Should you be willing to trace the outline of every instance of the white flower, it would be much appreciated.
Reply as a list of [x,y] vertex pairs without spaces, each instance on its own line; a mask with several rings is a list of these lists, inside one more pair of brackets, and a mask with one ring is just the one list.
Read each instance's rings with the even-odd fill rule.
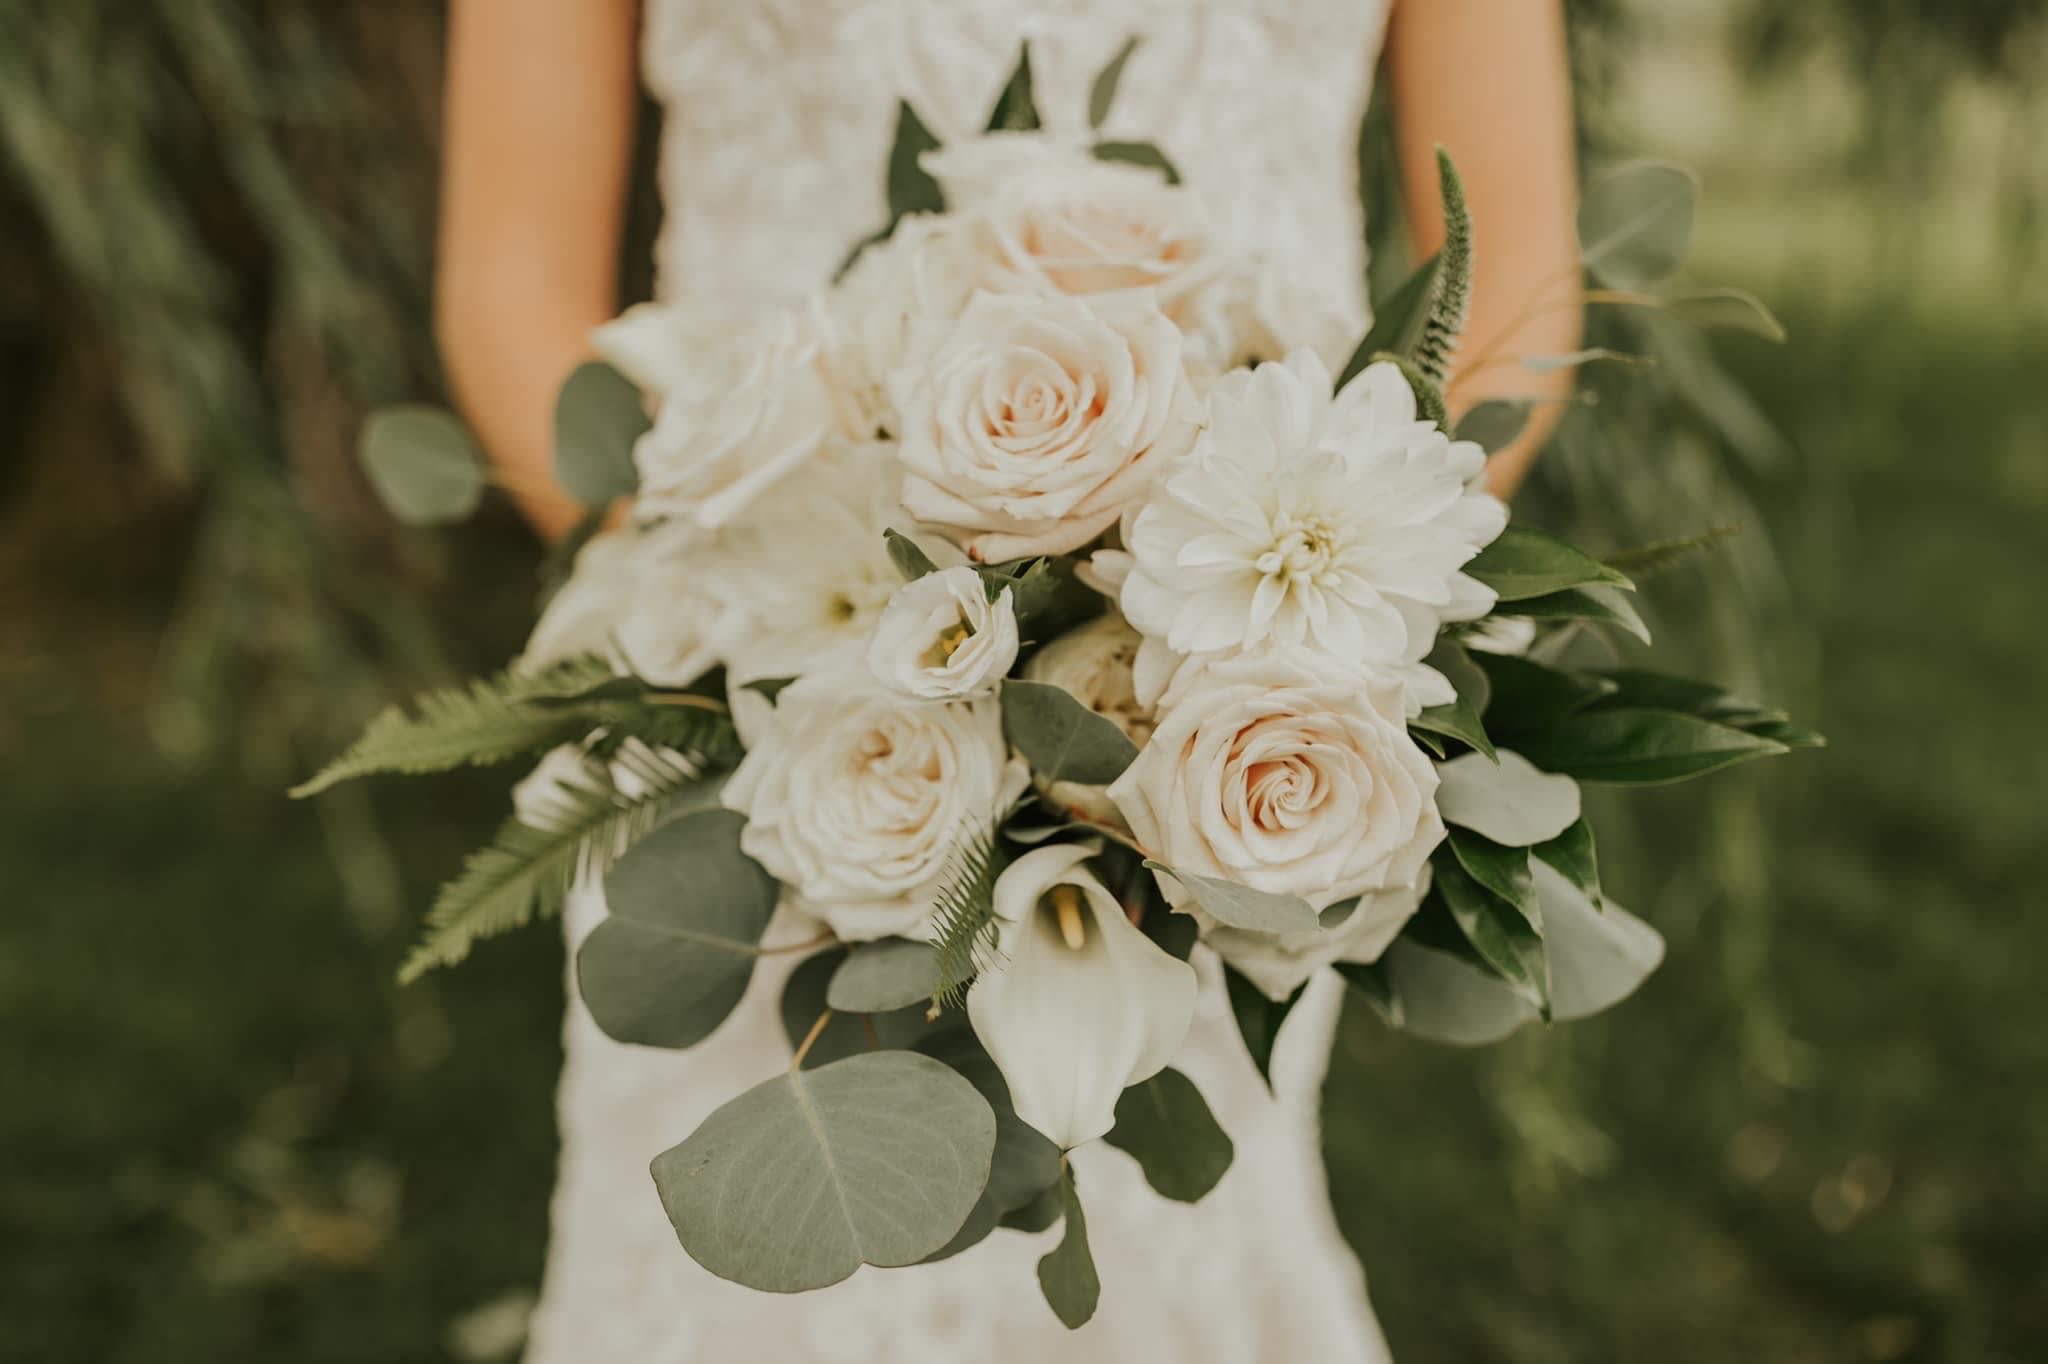
[[973,1028],[1004,1076],[1018,1116],[1065,1150],[1101,1136],[1113,1126],[1116,1102],[1124,1088],[1159,1073],[1179,1050],[1192,1022],[1198,984],[1192,968],[1156,946],[1128,920],[1121,906],[1084,865],[1094,849],[1080,845],[1053,845],[1024,854],[1000,876],[993,894],[1001,929],[998,961],[978,977],[968,993],[967,1008]]
[[958,566],[927,574],[900,587],[879,620],[867,656],[871,668],[881,683],[903,695],[925,699],[953,699],[991,695],[1017,658],[1019,639],[1012,590],[1005,586],[992,602],[980,575],[970,567]]
[[795,894],[799,908],[825,921],[842,939],[856,940],[918,932],[928,918],[956,845],[1000,814],[1029,781],[1026,773],[1009,759],[994,700],[940,704],[908,701],[887,693],[859,671],[813,673],[783,689],[772,705],[749,693],[734,709],[748,753],[723,788],[723,803],[748,815],[741,847]]
[[686,523],[670,521],[639,531],[633,572],[618,609],[613,640],[622,660],[633,674],[657,686],[688,687],[723,660],[723,650],[741,628],[746,614],[740,607],[707,591],[701,565],[706,557],[716,553],[715,543]]
[[893,435],[901,424],[885,389],[888,376],[903,364],[916,324],[956,320],[975,288],[980,261],[956,217],[920,214],[903,217],[888,240],[865,248],[824,301],[822,363],[829,393],[844,434],[855,440],[871,440],[883,431]]
[[[1270,998],[1283,1002],[1320,969],[1339,961],[1370,962],[1378,959],[1418,908],[1430,882],[1427,863],[1415,884],[1365,892],[1344,919],[1331,927],[1276,934],[1235,929],[1221,925],[1209,926],[1202,939],[1223,959]],[[1187,906],[1200,919],[1206,919],[1195,906]]]
[[1182,323],[1189,333],[1189,367],[1199,375],[1218,376],[1229,370],[1281,359],[1301,349],[1312,350],[1333,373],[1343,366],[1371,319],[1348,306],[1339,294],[1299,278],[1272,256],[1261,254],[1237,262],[1192,296]]
[[618,625],[628,606],[638,570],[638,531],[629,528],[597,535],[577,553],[570,574],[545,605],[516,666],[528,672],[583,655],[600,655],[623,667],[617,646]]
[[1182,335],[1145,294],[1125,295],[1091,309],[1073,300],[978,294],[919,362],[898,371],[890,383],[904,420],[899,455],[907,470],[902,502],[915,517],[954,532],[974,559],[987,563],[1074,550],[1100,534],[1144,491],[1157,469],[1186,451],[1195,431],[1195,406],[1181,366]]
[[[1150,742],[1109,791],[1147,853],[1178,871],[1226,879],[1262,891],[1299,896],[1317,909],[1368,891],[1412,885],[1445,830],[1433,799],[1438,780],[1434,766],[1406,732],[1404,699],[1398,682],[1293,650],[1210,662],[1170,696]],[[1184,897],[1176,881],[1161,878],[1169,898]]]
[[777,486],[749,511],[745,523],[728,531],[691,563],[702,591],[742,613],[745,620],[726,629],[723,656],[733,682],[798,675],[820,667],[857,664],[873,630],[903,580],[888,554],[884,530],[911,528],[894,496],[892,459],[887,447],[872,444],[828,449],[799,477]]
[[1306,350],[1281,363],[1227,376],[1211,394],[1209,424],[1189,458],[1159,485],[1133,521],[1127,543],[1134,562],[1121,596],[1132,624],[1183,655],[1305,644],[1354,663],[1395,664],[1419,660],[1430,648],[1441,621],[1485,614],[1493,595],[1459,570],[1506,525],[1505,507],[1478,487],[1485,454],[1473,443],[1449,441],[1433,424],[1416,420],[1412,391],[1392,364],[1371,365],[1333,400],[1326,367]]
[[633,456],[641,479],[634,509],[642,519],[679,518],[706,530],[732,521],[756,496],[811,458],[834,423],[833,408],[819,368],[819,341],[812,309],[795,308],[744,318],[662,304],[647,304],[592,334],[599,351],[656,396],[654,424],[637,442]]
[[[1134,690],[1132,666],[1143,641],[1121,616],[1113,611],[1048,642],[1028,659],[1022,677],[1058,686],[1092,710],[1115,723],[1141,749],[1153,731],[1151,709],[1140,704]],[[1087,821],[1124,832],[1124,819],[1103,788],[1071,782],[1057,782],[1044,786],[1044,795],[1055,805]]]

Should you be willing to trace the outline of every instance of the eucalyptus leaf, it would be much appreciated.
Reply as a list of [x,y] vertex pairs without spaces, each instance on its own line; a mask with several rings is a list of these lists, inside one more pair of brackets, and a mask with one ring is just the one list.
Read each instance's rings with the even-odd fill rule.
[[886,529],[883,534],[890,559],[907,583],[936,571],[936,564],[915,541],[893,529]]
[[1464,572],[1494,590],[1501,601],[1520,601],[1587,584],[1606,584],[1625,589],[1632,585],[1626,576],[1552,534],[1511,525],[1464,566]]
[[847,960],[836,971],[827,989],[827,1005],[834,1010],[856,1013],[886,1012],[929,1001],[937,984],[937,956],[930,943],[895,938],[854,946]]
[[1125,66],[1138,45],[1138,35],[1132,35],[1098,74],[1091,87],[1088,111],[1089,127],[1099,129],[1106,120],[1114,104],[1117,91]]
[[897,1266],[919,1262],[945,1246],[960,1232],[987,1182],[996,1138],[995,1114],[972,1085],[944,1064],[914,1052],[884,1051],[847,1058],[812,1070],[792,1070],[753,1088],[716,1110],[686,1141],[656,1157],[651,1170],[663,1205],[686,1252],[711,1273],[759,1290],[796,1293],[840,1282],[862,1265]]
[[991,1057],[970,1028],[952,1028],[921,1041],[915,1049],[948,1066],[974,1086],[996,1115],[997,1135],[989,1179],[981,1200],[997,1218],[1026,1207],[1055,1186],[1061,1169],[1059,1147],[1016,1115],[1006,1081]]
[[[861,1015],[832,1012],[804,1058],[806,1070],[870,1051],[919,1047],[943,1034],[965,1030],[964,1015],[952,1010],[933,1020],[928,1017],[928,1000],[884,1013]],[[815,954],[797,966],[786,983],[778,1006],[785,1035],[793,1051],[827,1010],[826,998],[830,982],[849,954],[845,947],[832,947]]]
[[1788,746],[1758,734],[1684,713],[1647,709],[1598,709],[1576,715],[1552,729],[1528,735],[1519,742],[1523,752],[1546,769],[1592,782],[1641,785],[1659,784],[1689,779],[1742,761],[1789,752]]
[[761,936],[773,912],[780,890],[775,880],[739,848],[744,817],[727,810],[709,808],[678,818],[642,838],[612,867],[604,882],[609,914],[585,939],[576,957],[578,987],[593,1018],[606,1034],[618,1041],[670,1048],[689,1047],[711,1034],[739,1002],[751,977]]
[[602,361],[590,361],[578,366],[562,384],[555,407],[555,475],[565,490],[586,507],[598,508],[638,491],[638,473],[633,456],[634,446],[651,425],[638,387],[615,367]]
[[1284,1001],[1274,1001],[1248,978],[1226,963],[1224,970],[1228,1000],[1248,1052],[1260,1074],[1271,1088],[1270,1066],[1275,1043],[1286,1018],[1305,990],[1305,984]]
[[1279,933],[1314,930],[1318,925],[1317,913],[1301,897],[1260,891],[1224,879],[1182,872],[1150,859],[1144,865],[1174,878],[1206,912],[1228,927],[1254,932]]
[[998,1225],[1003,1228],[1033,1234],[1047,1230],[1061,1219],[1064,1204],[1057,1179],[1052,1186],[1023,1206],[1001,1217]]
[[1155,143],[1144,141],[1123,141],[1105,140],[1092,145],[1091,154],[1099,161],[1126,164],[1159,171],[1168,185],[1179,186],[1182,182],[1182,177],[1176,166]]
[[1055,685],[1011,678],[1001,688],[1002,725],[1006,739],[1024,756],[1036,773],[1048,781],[1069,781],[1096,786],[1112,784],[1137,757],[1136,747],[1122,729]]
[[1195,1083],[1178,1070],[1168,1068],[1148,1079],[1125,1089],[1116,1106],[1115,1123],[1105,1140],[1136,1158],[1150,1186],[1163,1197],[1193,1204],[1208,1194],[1226,1173],[1235,1154],[1232,1142],[1215,1119]]
[[1545,621],[1580,619],[1616,626],[1646,644],[1652,643],[1649,630],[1628,594],[1610,586],[1588,585],[1516,601],[1501,603],[1496,614]]
[[1603,281],[1622,288],[1642,288],[1675,272],[1690,249],[1696,211],[1697,183],[1691,173],[1679,167],[1654,161],[1639,161],[1611,169],[1590,179],[1581,198],[1578,223],[1584,265]]
[[1556,837],[1581,817],[1581,797],[1576,783],[1569,777],[1541,771],[1520,752],[1501,749],[1492,762],[1477,754],[1467,754],[1438,766],[1437,808],[1447,824],[1462,826],[1506,846],[1524,847]]
[[1070,1330],[1078,1329],[1093,1317],[1100,1297],[1100,1281],[1088,1242],[1086,1224],[1071,1165],[1064,1167],[1058,1187],[1066,1229],[1058,1246],[1039,1260],[1037,1270],[1042,1292],[1058,1319]]
[[1021,45],[1018,63],[992,110],[987,127],[989,132],[1010,131],[1036,131],[1042,126],[1036,105],[1029,42]]
[[419,527],[463,520],[476,509],[488,481],[484,457],[464,425],[449,411],[426,404],[402,404],[376,409],[365,422],[358,447],[359,458],[375,493],[397,519]]
[[1490,400],[1475,405],[1456,424],[1455,439],[1477,443],[1489,453],[1496,452],[1513,443],[1526,427],[1534,407],[1531,400]]

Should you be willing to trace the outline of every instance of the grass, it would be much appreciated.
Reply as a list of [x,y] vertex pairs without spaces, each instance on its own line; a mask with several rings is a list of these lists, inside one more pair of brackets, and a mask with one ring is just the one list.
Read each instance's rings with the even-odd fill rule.
[[[1757,490],[1786,554],[1799,608],[1763,646],[1811,662],[1810,694],[1789,699],[1835,740],[1827,752],[1626,803],[1643,839],[1610,838],[1610,887],[1670,937],[1671,962],[1638,998],[1606,1018],[1476,1055],[1421,1047],[1351,1017],[1341,1035],[1326,1129],[1334,1190],[1402,1362],[2024,1360],[2048,1337],[2047,1011],[2035,969],[2045,897],[2039,860],[2048,643],[2037,602],[2048,485],[2048,328],[1788,309],[1792,348],[1740,350],[1737,364],[1794,436],[1800,460]],[[546,929],[488,946],[469,966],[402,993],[390,983],[409,931],[351,914],[331,873],[319,814],[232,770],[180,770],[151,757],[129,713],[68,682],[107,665],[75,622],[36,670],[0,669],[8,779],[0,788],[0,856],[10,900],[0,919],[0,1211],[10,1249],[0,1283],[0,1360],[175,1364],[188,1360],[403,1361],[448,1359],[454,1323],[536,1284],[551,1171],[560,951]],[[412,906],[497,819],[503,780],[489,772],[379,795]],[[1711,563],[1659,593],[1714,590]]]

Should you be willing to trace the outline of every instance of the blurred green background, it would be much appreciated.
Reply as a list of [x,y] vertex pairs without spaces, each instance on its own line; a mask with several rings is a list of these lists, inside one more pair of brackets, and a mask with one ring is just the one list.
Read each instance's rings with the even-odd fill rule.
[[[349,450],[365,406],[434,390],[426,314],[440,17],[433,3],[338,6],[314,0],[0,0],[0,873],[0,1359],[105,1363],[508,1359],[544,1247],[562,954],[546,930],[496,944],[469,966],[400,992],[391,976],[434,883],[500,816],[502,773],[295,805],[280,794],[387,694],[505,657],[530,611],[537,554],[507,515],[434,536],[390,528],[360,484]],[[1743,536],[1649,589],[1666,655],[1787,702],[1835,747],[1682,790],[1602,800],[1609,887],[1668,935],[1670,964],[1635,1001],[1599,1020],[1476,1054],[1430,1049],[1347,1018],[1325,1126],[1334,1192],[1401,1361],[2028,1361],[2048,1357],[2048,1003],[2041,981],[2048,634],[2037,599],[2048,578],[2048,24],[2041,4],[1987,0],[1576,0],[1574,37],[1588,162],[1648,151],[1698,168],[1707,192],[1692,276],[1768,297],[1792,340],[1716,339],[1714,353],[1752,397],[1660,377],[1668,412],[1577,416],[1523,509],[1598,546],[1740,520]]]

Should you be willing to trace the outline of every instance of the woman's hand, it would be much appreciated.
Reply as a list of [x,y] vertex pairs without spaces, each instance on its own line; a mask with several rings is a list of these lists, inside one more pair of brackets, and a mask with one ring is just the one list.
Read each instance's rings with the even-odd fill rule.
[[553,480],[553,404],[560,382],[589,354],[588,334],[617,311],[617,260],[634,125],[638,5],[631,0],[450,0],[441,212],[436,284],[437,333],[455,401],[482,441],[498,477],[544,539],[559,539],[577,523],[583,511]]
[[1459,353],[1453,363],[1447,396],[1453,417],[1489,398],[1537,398],[1524,434],[1492,458],[1488,484],[1503,497],[1512,492],[1559,419],[1572,384],[1569,370],[1539,375],[1518,364],[1521,356],[1562,354],[1577,349],[1582,327],[1582,288],[1576,227],[1577,188],[1571,99],[1562,0],[1403,0],[1394,10],[1388,41],[1400,159],[1413,236],[1424,258],[1441,247],[1443,231],[1434,152],[1439,144],[1449,151],[1461,173],[1474,226],[1475,254],[1472,306]]

